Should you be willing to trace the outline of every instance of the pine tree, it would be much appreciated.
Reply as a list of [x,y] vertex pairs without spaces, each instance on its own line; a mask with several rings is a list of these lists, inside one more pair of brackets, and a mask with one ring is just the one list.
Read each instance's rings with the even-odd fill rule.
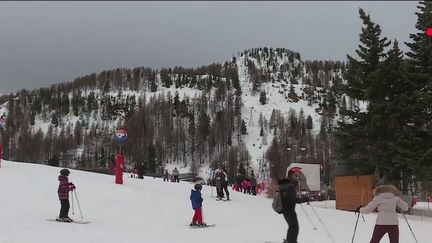
[[241,129],[241,133],[242,135],[246,135],[247,133],[247,129],[246,124],[244,120],[242,120]]
[[30,125],[33,125],[31,126],[35,125],[35,112],[33,111],[31,111],[30,120]]
[[265,91],[261,91],[259,100],[262,105],[265,105],[267,102],[266,93]]
[[155,147],[153,143],[150,143],[148,147],[147,159],[148,167],[151,173],[156,173],[156,166],[157,168],[156,161],[156,151]]
[[362,158],[368,158],[371,154],[369,150],[370,143],[370,139],[378,139],[369,137],[369,125],[370,119],[368,111],[357,106],[358,102],[378,102],[379,98],[377,93],[379,90],[374,89],[379,83],[381,79],[378,72],[380,63],[386,54],[383,50],[390,44],[386,37],[381,38],[381,29],[379,25],[371,21],[370,16],[363,11],[363,9],[359,9],[359,14],[364,26],[360,35],[360,40],[361,44],[356,52],[359,57],[358,60],[347,54],[348,66],[344,76],[347,82],[345,89],[346,94],[356,106],[351,109],[346,110],[340,109],[341,115],[345,117],[347,121],[338,121],[339,127],[337,133],[337,137],[339,141],[339,151],[344,159]]
[[432,85],[432,39],[424,33],[425,31],[432,26],[432,2],[428,1],[421,1],[418,7],[416,28],[418,32],[414,34],[410,34],[411,43],[405,43],[411,50],[406,53],[409,58],[408,62],[407,81],[401,88],[407,95],[403,97],[405,102],[403,108],[408,118],[405,124],[410,124],[405,130],[410,132],[404,136],[404,140],[399,143],[406,146],[404,152],[408,153],[405,156],[401,153],[402,160],[407,168],[419,177],[424,178],[428,176],[431,178],[432,174],[427,175],[427,171],[431,171],[432,159],[432,152],[430,148],[432,147]]
[[57,127],[59,124],[58,118],[57,117],[55,113],[54,113],[51,120],[51,124],[55,127]]

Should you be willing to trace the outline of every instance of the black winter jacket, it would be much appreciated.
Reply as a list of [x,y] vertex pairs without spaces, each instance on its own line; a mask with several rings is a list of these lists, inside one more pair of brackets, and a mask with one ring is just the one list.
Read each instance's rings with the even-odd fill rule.
[[285,180],[284,183],[279,185],[279,192],[281,196],[283,208],[284,211],[295,211],[295,207],[296,203],[301,203],[306,202],[309,200],[306,198],[299,198],[297,197],[296,186],[291,180]]

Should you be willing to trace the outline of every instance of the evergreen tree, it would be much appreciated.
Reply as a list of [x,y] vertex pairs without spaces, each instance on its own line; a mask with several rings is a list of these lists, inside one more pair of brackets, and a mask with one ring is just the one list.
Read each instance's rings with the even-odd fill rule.
[[58,118],[57,117],[55,113],[54,113],[51,120],[51,124],[55,127],[57,127],[59,124]]
[[247,133],[247,129],[246,124],[244,120],[242,120],[241,129],[241,133],[242,135],[246,135]]
[[261,91],[259,100],[262,105],[265,105],[267,102],[266,93],[265,91]]
[[155,147],[153,143],[150,143],[148,147],[147,160],[148,167],[150,172],[152,173],[156,173],[156,169],[157,165],[156,160],[156,151]]
[[405,145],[405,148],[400,155],[402,161],[404,161],[405,168],[422,179],[428,176],[432,178],[431,168],[432,162],[432,126],[432,64],[432,45],[431,38],[425,34],[426,30],[432,26],[432,2],[428,1],[421,1],[418,7],[419,11],[416,14],[418,18],[415,26],[418,32],[414,34],[410,34],[411,43],[405,43],[411,50],[406,53],[408,57],[407,78],[407,82],[402,84],[399,88],[406,94],[402,97],[404,102],[402,108],[406,115],[405,125],[410,124],[405,130],[406,134],[401,137],[400,145]]
[[309,132],[310,134],[310,130],[314,129],[313,128],[313,121],[311,116],[309,114],[306,119],[306,128]]
[[[345,87],[345,91],[348,97],[357,104],[357,102],[379,102],[378,91],[375,89],[382,79],[379,75],[379,65],[385,55],[384,49],[390,44],[386,37],[382,38],[380,26],[371,21],[370,16],[361,9],[359,9],[359,14],[364,26],[360,35],[360,45],[356,52],[359,57],[358,60],[347,54],[348,64],[347,71],[343,74],[347,82]],[[365,159],[371,156],[369,148],[371,141],[378,138],[369,137],[370,119],[368,111],[356,106],[352,109],[344,110],[340,110],[341,114],[348,120],[345,122],[338,122],[339,126],[337,133],[337,137],[340,145],[339,151],[342,157],[346,159],[361,158]]]
[[33,111],[31,111],[30,120],[30,125],[33,125],[31,126],[35,125],[35,112]]
[[48,161],[48,165],[53,166],[54,166],[58,167],[59,165],[59,157],[57,153],[55,153]]

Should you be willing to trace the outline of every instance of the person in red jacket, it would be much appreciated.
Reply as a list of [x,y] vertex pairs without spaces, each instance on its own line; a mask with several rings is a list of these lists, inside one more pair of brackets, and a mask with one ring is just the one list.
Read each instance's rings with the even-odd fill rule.
[[76,187],[73,183],[68,182],[68,177],[70,173],[71,172],[67,169],[62,169],[58,178],[59,182],[58,192],[58,196],[61,204],[61,207],[59,217],[55,220],[62,222],[70,222],[74,221],[68,216],[69,209],[70,207],[69,200],[69,191],[73,191]]

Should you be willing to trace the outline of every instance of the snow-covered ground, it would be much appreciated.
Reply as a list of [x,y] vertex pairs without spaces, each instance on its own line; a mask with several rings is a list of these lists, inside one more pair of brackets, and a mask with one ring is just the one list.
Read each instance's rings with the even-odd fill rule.
[[[285,237],[287,226],[282,216],[272,211],[271,200],[263,196],[253,196],[231,191],[232,202],[217,202],[212,196],[211,187],[203,187],[203,208],[205,222],[215,223],[217,227],[198,229],[191,229],[188,225],[193,214],[189,200],[190,190],[194,185],[186,182],[173,183],[147,177],[143,180],[131,178],[124,176],[124,185],[116,185],[112,176],[72,170],[69,178],[77,187],[77,194],[84,218],[92,223],[86,225],[51,222],[45,220],[55,218],[59,210],[59,202],[57,198],[58,175],[60,168],[34,164],[2,161],[0,171],[0,243],[105,243],[134,242],[165,243],[260,243],[266,241],[280,242]],[[333,238],[338,243],[351,242],[356,218],[355,213],[335,210],[332,200],[297,207],[300,227],[299,243],[333,243],[311,207],[313,207]],[[408,220],[420,243],[432,242],[432,218],[408,216]],[[359,220],[355,241],[359,243],[369,242],[376,216],[375,214],[365,215],[365,222]],[[414,239],[402,215],[400,215],[400,243],[415,243]],[[81,219],[79,211],[75,200],[74,207],[75,214],[69,213],[72,218]],[[305,214],[304,209],[318,229],[314,231]],[[380,243],[388,243],[386,236]]]

